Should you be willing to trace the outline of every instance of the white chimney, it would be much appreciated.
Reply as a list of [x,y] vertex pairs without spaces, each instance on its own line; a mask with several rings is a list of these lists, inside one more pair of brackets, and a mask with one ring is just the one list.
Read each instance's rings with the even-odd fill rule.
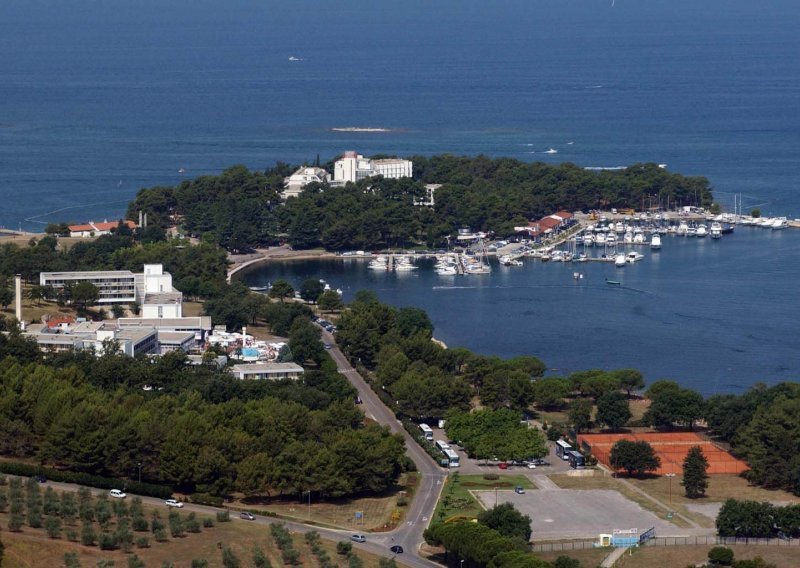
[[17,274],[15,277],[15,315],[17,320],[21,325],[22,321],[22,288],[21,275]]

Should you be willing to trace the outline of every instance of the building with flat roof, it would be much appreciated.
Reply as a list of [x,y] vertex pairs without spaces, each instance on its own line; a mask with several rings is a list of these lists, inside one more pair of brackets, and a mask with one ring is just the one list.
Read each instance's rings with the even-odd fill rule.
[[330,175],[325,169],[318,167],[301,167],[290,176],[284,179],[284,189],[281,196],[284,200],[290,197],[296,197],[302,192],[306,185],[313,183],[328,183],[330,180]]
[[40,286],[49,286],[58,291],[80,282],[90,282],[99,289],[99,304],[128,303],[140,303],[143,317],[156,318],[180,318],[182,314],[182,293],[173,288],[171,274],[164,271],[162,264],[145,264],[142,273],[134,273],[130,271],[87,271],[65,272],[40,272]]
[[335,162],[333,183],[337,185],[343,185],[348,182],[356,182],[374,176],[381,175],[387,178],[397,179],[405,177],[412,177],[413,165],[411,161],[397,158],[379,159],[374,160],[366,158],[354,151],[346,151],[341,158]]
[[92,349],[99,355],[103,353],[108,341],[114,341],[118,346],[119,352],[129,356],[135,356],[141,354],[155,354],[159,352],[157,332],[154,328],[143,328],[119,329],[109,322],[99,322],[79,321],[73,324],[62,323],[52,326],[45,324],[31,324],[27,326],[24,334],[35,339],[41,350],[48,352],[75,351],[79,350]]
[[296,380],[303,376],[304,371],[302,367],[294,363],[284,363],[267,362],[263,363],[243,364],[233,365],[231,369],[233,376],[239,379],[272,380],[292,379]]
[[159,331],[190,332],[194,335],[196,344],[200,344],[204,342],[207,336],[213,329],[211,316],[191,316],[193,317],[163,318],[154,317],[150,318],[140,317],[122,318],[116,319],[117,325],[120,329],[148,327],[153,327]]

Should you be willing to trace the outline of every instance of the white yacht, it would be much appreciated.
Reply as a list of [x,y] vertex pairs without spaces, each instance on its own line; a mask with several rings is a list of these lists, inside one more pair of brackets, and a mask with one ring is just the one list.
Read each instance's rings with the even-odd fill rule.
[[626,244],[632,244],[633,242],[633,232],[629,230],[624,234],[623,241]]
[[446,264],[436,268],[437,274],[442,275],[457,275],[457,269],[455,265],[450,264]]
[[781,217],[773,220],[771,224],[771,230],[780,230],[788,228],[788,221],[785,217]]
[[379,255],[369,262],[368,268],[372,270],[388,270],[388,261],[387,256]]
[[661,236],[657,233],[656,233],[651,237],[650,248],[653,250],[660,250],[662,243]]
[[634,233],[633,239],[633,243],[636,244],[643,244],[645,241],[645,237],[644,233],[641,229],[637,229]]
[[399,272],[405,272],[412,271],[418,268],[412,264],[411,260],[407,257],[400,257],[395,259],[394,269]]
[[689,227],[686,221],[681,221],[676,231],[678,235],[683,236],[688,236],[689,228]]
[[722,234],[722,225],[718,222],[712,222],[710,229],[710,235],[712,239],[717,239],[721,238]]
[[617,254],[614,258],[614,263],[616,267],[624,267],[627,263],[626,255],[624,254]]
[[696,230],[696,236],[699,237],[705,237],[708,235],[708,231],[706,225],[704,224],[699,224]]
[[[643,259],[645,255],[635,251],[631,251],[626,254],[625,258],[627,263],[634,263],[639,261]],[[616,264],[616,258],[615,261]]]

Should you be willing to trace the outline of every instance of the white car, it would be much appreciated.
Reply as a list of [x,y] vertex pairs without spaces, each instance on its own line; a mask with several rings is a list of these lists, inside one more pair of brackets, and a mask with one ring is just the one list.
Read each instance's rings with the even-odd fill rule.
[[117,489],[113,489],[109,491],[109,497],[115,498],[122,499],[126,498],[127,494],[122,491]]
[[528,468],[531,469],[536,469],[536,465],[532,462],[529,462],[527,465]]
[[165,501],[165,503],[168,507],[175,508],[183,508],[184,506],[185,505],[181,502],[177,500],[173,499],[169,499]]

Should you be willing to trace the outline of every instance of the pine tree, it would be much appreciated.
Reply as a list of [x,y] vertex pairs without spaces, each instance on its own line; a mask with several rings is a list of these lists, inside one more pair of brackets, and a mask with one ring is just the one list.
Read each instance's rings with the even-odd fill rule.
[[689,451],[683,463],[683,479],[682,484],[684,485],[686,497],[694,499],[704,496],[708,485],[708,461],[699,446],[693,446]]

